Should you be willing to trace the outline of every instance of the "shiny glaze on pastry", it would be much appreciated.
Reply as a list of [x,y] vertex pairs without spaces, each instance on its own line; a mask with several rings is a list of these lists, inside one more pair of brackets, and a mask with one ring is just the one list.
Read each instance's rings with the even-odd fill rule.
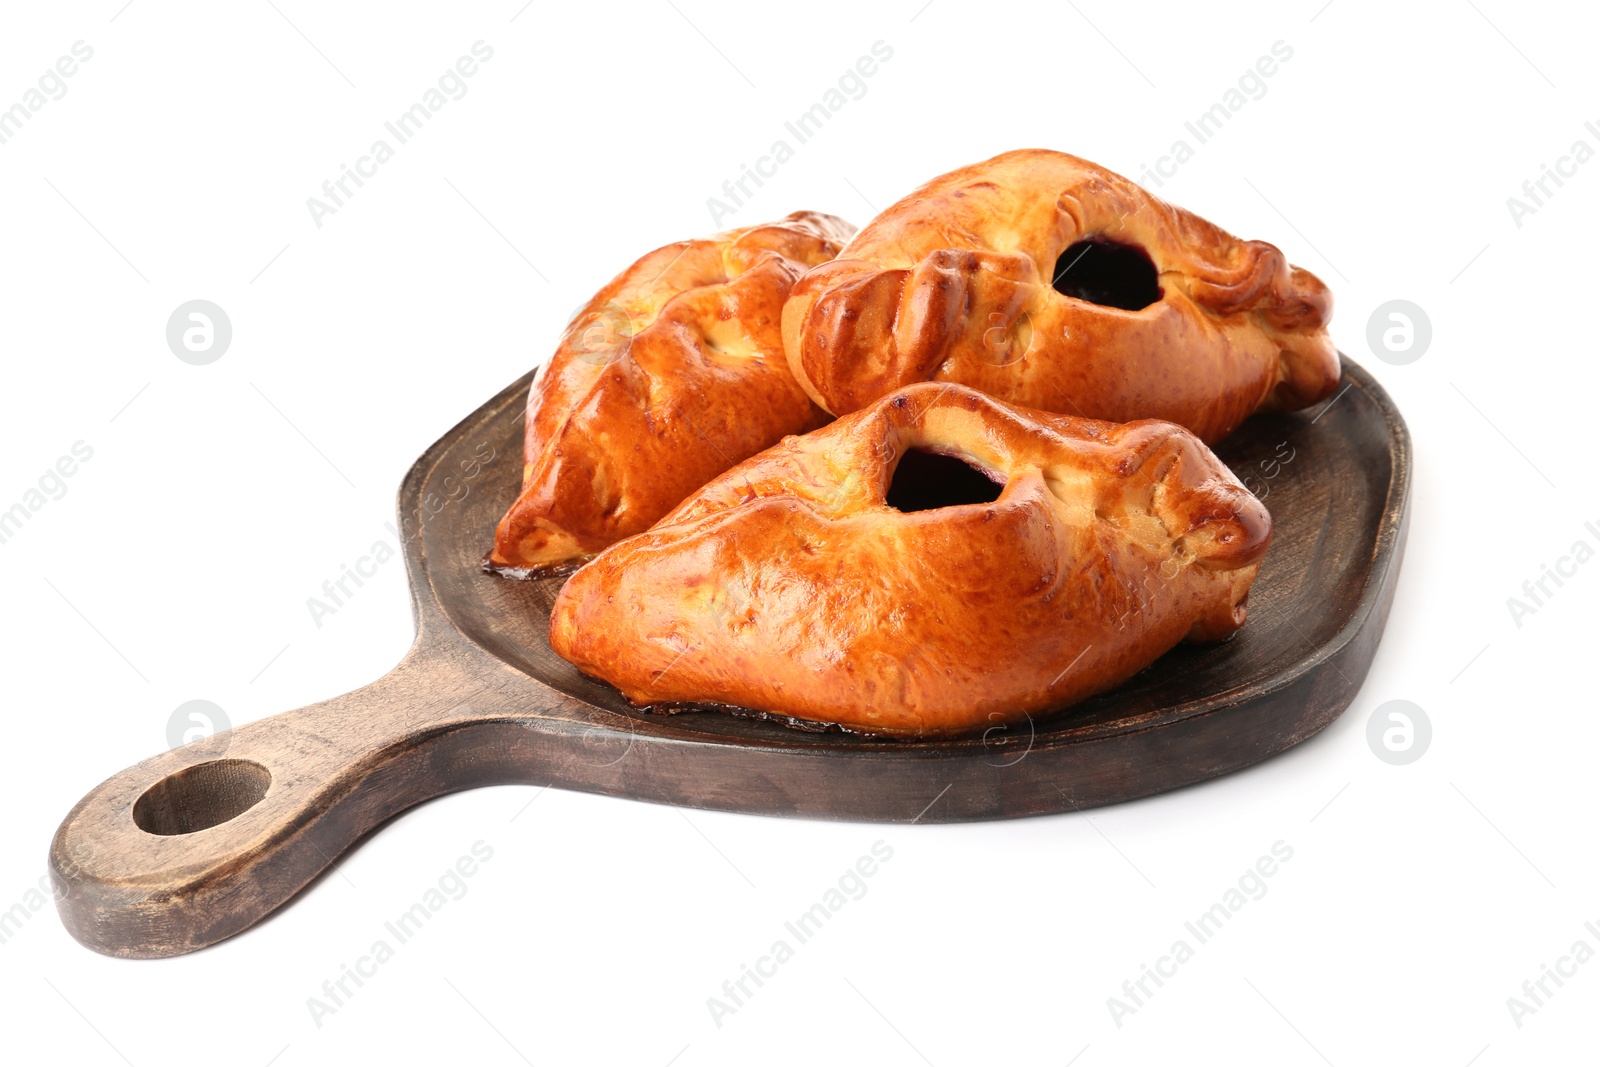
[[1019,405],[1115,421],[1156,417],[1181,424],[1209,443],[1223,438],[1256,410],[1290,410],[1331,395],[1341,374],[1326,327],[1333,301],[1325,285],[1264,241],[1242,241],[1094,163],[1053,151],[1020,149],[936,178],[887,209],[858,233],[837,259],[810,272],[795,288],[782,323],[787,359],[813,400],[835,415],[853,411],[908,383],[927,380],[958,382]]
[[806,269],[832,258],[854,230],[834,216],[799,211],[777,222],[669,245],[646,255],[601,289],[569,325],[554,355],[533,384],[526,410],[524,488],[498,526],[488,568],[518,578],[574,563],[623,538],[645,530],[712,477],[785,437],[827,421],[793,379],[781,349],[781,309],[793,283]]
[[881,735],[933,738],[981,730],[1066,706],[1119,684],[1183,640],[1220,641],[1244,623],[1247,595],[1271,536],[1268,512],[1196,437],[1169,422],[1145,421],[1121,425],[1016,408],[959,385],[911,385],[806,436],[792,437],[721,475],[649,531],[612,546],[571,576],[552,609],[550,640],[555,652],[639,704],[664,708],[711,703]]

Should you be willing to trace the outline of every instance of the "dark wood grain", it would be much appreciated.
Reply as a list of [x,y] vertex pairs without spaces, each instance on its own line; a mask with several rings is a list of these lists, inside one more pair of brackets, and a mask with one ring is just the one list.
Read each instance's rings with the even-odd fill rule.
[[1006,818],[1088,808],[1173,789],[1246,767],[1316,734],[1349,705],[1367,672],[1390,605],[1406,530],[1410,439],[1388,396],[1362,369],[1346,360],[1343,392],[1316,411],[1252,419],[1217,451],[1266,502],[1274,517],[1275,540],[1251,596],[1249,624],[1225,645],[1179,647],[1121,688],[1069,710],[980,737],[919,743],[796,731],[775,723],[708,712],[644,715],[552,654],[544,634],[559,579],[514,583],[480,572],[479,561],[520,477],[520,415],[529,379],[519,380],[462,422],[418,459],[401,486],[399,506],[417,627],[416,643],[393,672],[363,689],[155,756],[110,778],[79,802],[57,832],[49,857],[63,922],[84,945],[115,956],[160,957],[192,951],[246,929],[289,899],[362,836],[400,811],[439,794],[485,784],[526,782],[701,808],[840,819],[930,822]]

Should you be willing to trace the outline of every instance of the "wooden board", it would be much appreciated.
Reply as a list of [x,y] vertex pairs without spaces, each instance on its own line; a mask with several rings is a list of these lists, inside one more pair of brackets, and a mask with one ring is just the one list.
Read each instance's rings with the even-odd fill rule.
[[531,375],[512,384],[429,448],[407,475],[398,496],[417,630],[414,646],[392,673],[363,689],[155,756],[110,778],[79,802],[58,830],[49,855],[63,921],[75,937],[98,952],[155,958],[192,951],[246,929],[289,899],[361,837],[398,812],[441,793],[487,784],[523,781],[685,806],[765,814],[898,822],[994,819],[1082,809],[1157,793],[1244,768],[1318,733],[1351,702],[1368,669],[1389,608],[1405,536],[1409,459],[1408,431],[1386,394],[1360,367],[1346,360],[1343,392],[1311,412],[1255,418],[1217,450],[1272,511],[1276,537],[1251,596],[1248,626],[1225,645],[1178,648],[1119,689],[1058,714],[968,739],[911,743],[805,731],[706,711],[670,716],[636,713],[614,690],[584,677],[551,652],[546,639],[548,610],[560,581],[512,582],[480,572],[479,563],[521,477],[521,412]]

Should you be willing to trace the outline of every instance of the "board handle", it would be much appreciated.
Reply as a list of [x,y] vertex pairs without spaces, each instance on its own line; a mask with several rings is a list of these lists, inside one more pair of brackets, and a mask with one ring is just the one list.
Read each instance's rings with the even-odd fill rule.
[[483,693],[436,658],[424,665],[414,649],[392,672],[371,685],[323,702],[253,722],[157,755],[116,774],[88,793],[65,818],[51,844],[49,865],[60,915],[69,932],[84,945],[111,956],[145,958],[179,955],[222,940],[254,924],[292,897],[372,828],[403,809],[447,791],[495,780],[496,773],[472,755],[493,749],[506,767],[521,771],[502,780],[530,780],[533,732],[513,721],[496,722],[472,710],[473,697]]

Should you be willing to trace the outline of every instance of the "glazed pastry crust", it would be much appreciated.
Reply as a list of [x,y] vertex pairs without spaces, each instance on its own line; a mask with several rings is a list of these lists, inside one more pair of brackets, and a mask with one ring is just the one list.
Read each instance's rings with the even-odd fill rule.
[[789,434],[803,432],[828,421],[793,379],[781,350],[781,310],[794,282],[804,271],[833,257],[854,229],[833,216],[798,211],[783,220],[664,247],[646,255],[601,289],[569,325],[553,357],[535,381],[526,406],[524,488],[499,525],[488,565],[502,574],[520,577],[574,563],[623,538],[645,530],[706,481]]
[[[720,476],[648,532],[614,545],[572,576],[553,607],[549,640],[556,653],[645,706],[723,704],[871,733],[912,738],[960,735],[1066,706],[1121,683],[1182,640],[1220,640],[1244,624],[1247,595],[1271,536],[1268,512],[1194,436],[1172,424],[1150,421],[1119,425],[1016,408],[957,385],[911,386],[805,437],[792,437]],[[902,513],[884,502],[898,460],[911,447],[958,456],[1005,484],[996,501]]]
[[[1019,150],[938,177],[887,209],[858,233],[837,259],[811,272],[796,286],[782,321],[786,353],[796,377],[820,406],[836,415],[855,410],[904,385],[925,380],[957,382],[1024,406],[1116,421],[1155,417],[1179,423],[1210,443],[1223,438],[1254,411],[1299,409],[1333,393],[1340,376],[1337,354],[1326,328],[1333,302],[1325,285],[1264,241],[1243,241],[1088,161],[1048,150]],[[1058,259],[1070,244],[1096,238],[1142,247],[1158,269],[1161,298],[1143,310],[1129,311],[1064,296],[1051,285]]]

